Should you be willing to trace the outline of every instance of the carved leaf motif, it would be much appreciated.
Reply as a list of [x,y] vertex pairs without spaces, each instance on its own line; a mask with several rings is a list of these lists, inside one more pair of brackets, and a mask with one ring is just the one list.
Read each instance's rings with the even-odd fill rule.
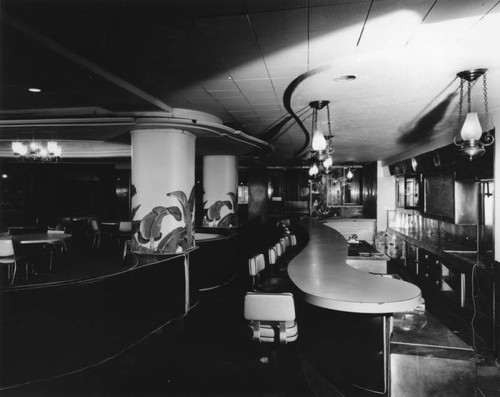
[[194,208],[195,198],[194,200],[195,192],[195,186],[193,186],[188,201],[186,194],[182,191],[175,191],[167,194],[167,196],[172,196],[176,198],[180,202],[183,216],[186,227],[186,235],[185,235],[187,247],[190,248],[193,246],[193,229],[194,213],[193,215]]
[[186,231],[184,227],[178,227],[173,230],[164,237],[160,242],[157,249],[159,253],[175,253],[177,249],[181,242],[185,240],[186,235]]
[[232,226],[236,226],[237,222],[237,214],[233,213],[229,213],[221,219],[217,226],[219,227],[226,228]]
[[174,206],[166,208],[167,207],[157,206],[148,214],[141,220],[139,228],[138,239],[143,244],[149,241],[151,245],[150,248],[152,251],[154,246],[154,241],[158,241],[162,236],[161,229],[161,225],[162,221],[165,216],[170,214],[178,221],[182,220],[182,216],[179,208]]
[[141,206],[140,204],[132,208],[131,213],[131,217],[130,219],[134,220],[135,215],[140,207]]
[[232,205],[233,206],[228,208],[233,209],[233,207],[236,211],[237,205],[237,198],[234,192],[229,192],[225,194],[231,198]]
[[209,208],[207,214],[207,220],[210,222],[214,220],[219,220],[220,218],[220,211],[224,204],[221,200],[214,202]]

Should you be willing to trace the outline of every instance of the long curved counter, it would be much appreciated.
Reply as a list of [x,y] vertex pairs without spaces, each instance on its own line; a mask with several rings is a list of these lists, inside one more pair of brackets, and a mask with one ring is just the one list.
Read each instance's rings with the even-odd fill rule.
[[304,301],[323,308],[354,313],[380,314],[409,311],[415,308],[422,302],[421,291],[417,286],[407,282],[379,276],[355,269],[346,264],[348,246],[346,241],[340,233],[328,226],[328,222],[322,224],[313,220],[302,220],[301,225],[308,231],[310,238],[308,243],[300,253],[290,261],[288,268],[289,277],[302,293]]

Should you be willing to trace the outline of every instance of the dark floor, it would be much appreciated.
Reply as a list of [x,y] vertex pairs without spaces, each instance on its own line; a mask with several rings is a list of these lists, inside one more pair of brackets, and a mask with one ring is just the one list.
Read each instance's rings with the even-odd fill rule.
[[[317,371],[313,362],[315,358],[308,349],[311,344],[311,333],[300,324],[302,307],[298,309],[299,329],[299,339],[297,343],[288,345],[278,351],[278,365],[273,367],[272,355],[267,345],[259,345],[250,341],[242,314],[244,294],[248,288],[248,280],[238,276],[229,284],[217,289],[200,293],[199,302],[186,317],[175,320],[119,355],[85,370],[3,391],[5,396],[52,396],[59,395],[82,396],[153,396],[157,395],[190,396],[206,395],[223,396],[359,396],[377,395],[348,387],[340,374],[332,383]],[[28,283],[82,278],[92,274],[100,274],[120,269],[122,265],[120,250],[113,247],[90,251],[82,247],[73,247],[69,254],[57,259],[53,275],[40,270],[38,275],[31,275]],[[497,366],[492,353],[484,351],[485,360],[478,365],[478,396],[500,396],[500,370]],[[432,305],[434,315],[439,318],[450,318],[444,305],[434,304],[430,298],[426,306]],[[459,328],[458,335],[465,334],[463,322],[458,318],[452,318],[450,324]],[[26,284],[22,274],[16,285]],[[329,339],[338,340],[333,331]],[[321,341],[314,340],[316,346],[321,346]]]

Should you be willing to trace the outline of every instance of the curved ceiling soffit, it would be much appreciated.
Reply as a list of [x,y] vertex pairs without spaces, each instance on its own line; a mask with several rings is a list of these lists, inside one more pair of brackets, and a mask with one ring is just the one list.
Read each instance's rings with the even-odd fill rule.
[[165,118],[143,117],[135,120],[136,124],[135,129],[146,128],[165,128],[165,127],[181,129],[192,133],[196,136],[199,134],[208,134],[215,137],[222,136],[229,139],[254,148],[264,154],[268,154],[274,150],[274,146],[267,142],[247,134],[243,132],[221,124],[208,121],[201,122],[197,119],[175,118]]
[[313,76],[323,72],[332,68],[332,64],[325,64],[300,75],[289,84],[284,93],[283,98],[283,102],[285,107],[288,112],[295,120],[297,124],[302,130],[304,132],[305,140],[304,145],[295,153],[294,157],[299,158],[303,156],[308,149],[310,144],[310,132],[308,131],[299,115],[295,113],[291,106],[291,101],[293,94],[301,83],[307,79]]
[[[24,128],[50,128],[55,129],[69,127],[121,127],[129,131],[140,129],[156,129],[167,128],[182,129],[201,137],[222,137],[237,144],[251,148],[252,152],[247,155],[260,157],[268,154],[274,150],[274,146],[267,142],[225,125],[214,117],[210,118],[202,118],[203,112],[187,113],[178,108],[177,117],[168,117],[164,115],[143,113],[123,114],[119,117],[95,118],[79,118],[18,120],[0,120],[0,129],[5,136],[9,135],[10,139],[19,139],[19,132]],[[84,142],[88,140],[66,139],[56,138],[60,140]],[[102,142],[108,141],[110,137],[103,137]],[[120,151],[119,156],[124,154]]]

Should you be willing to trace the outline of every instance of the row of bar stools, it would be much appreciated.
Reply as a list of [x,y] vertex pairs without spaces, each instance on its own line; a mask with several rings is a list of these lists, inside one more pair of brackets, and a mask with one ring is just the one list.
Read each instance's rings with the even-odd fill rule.
[[269,267],[266,267],[266,262],[263,254],[257,254],[249,259],[248,266],[249,264],[249,274],[252,279],[252,288],[254,291],[269,292],[281,292],[290,291],[291,284],[289,279],[287,278],[277,276],[273,276]]
[[297,240],[295,235],[287,235],[280,238],[280,241],[273,246],[268,249],[268,256],[270,265],[273,266],[273,270],[275,274],[282,274],[286,273],[287,264],[290,258],[290,253],[293,253],[292,248],[297,245]]

